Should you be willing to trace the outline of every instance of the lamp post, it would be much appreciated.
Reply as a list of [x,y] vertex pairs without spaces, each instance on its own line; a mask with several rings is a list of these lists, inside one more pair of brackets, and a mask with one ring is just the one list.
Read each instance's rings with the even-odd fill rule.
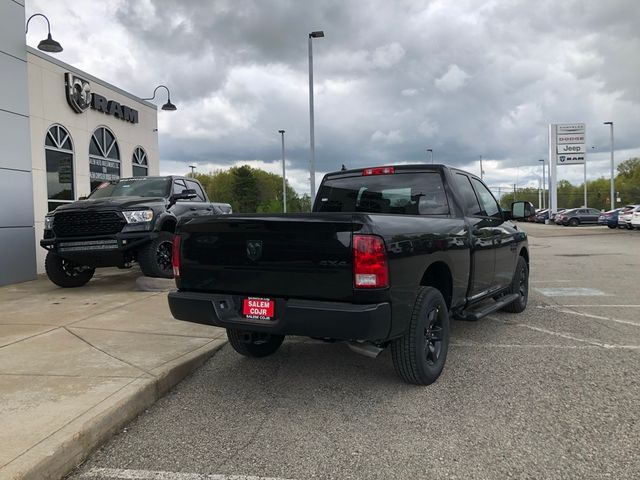
[[430,155],[430,163],[432,164],[434,163],[433,158],[433,149],[427,149],[427,153],[431,154]]
[[611,176],[610,185],[610,210],[615,210],[614,183],[614,127],[613,122],[609,121],[602,123],[610,126],[610,146],[611,150],[610,155],[611,159],[610,172]]
[[541,208],[545,209],[545,185],[546,187],[545,178],[545,159],[540,159],[537,161],[542,162],[542,203]]
[[481,180],[483,180],[484,173],[482,163],[482,155],[479,155],[480,171]]
[[282,152],[282,174],[283,204],[283,213],[287,213],[287,206],[286,187],[286,183],[285,160],[285,149],[284,136],[285,130],[281,130],[277,131],[281,134]]
[[145,98],[142,100],[151,100],[155,99],[156,93],[159,88],[163,88],[167,90],[168,98],[167,103],[163,104],[161,108],[161,109],[167,111],[173,111],[177,110],[177,107],[171,102],[170,97],[170,92],[168,88],[164,85],[159,85],[154,89],[153,96],[149,98]]
[[312,204],[315,197],[315,149],[314,126],[314,110],[313,87],[313,63],[312,42],[313,38],[324,38],[324,31],[315,31],[308,34],[308,40],[309,72],[309,102],[310,124],[310,180],[311,200]]
[[34,17],[38,16],[42,16],[46,20],[48,29],[48,34],[47,38],[40,41],[37,47],[39,50],[51,53],[58,53],[64,51],[60,43],[52,39],[50,28],[50,23],[48,19],[44,14],[37,13],[31,16],[30,16],[26,23],[25,35],[28,31],[29,21]]
[[194,177],[195,173],[196,165],[189,165],[189,168],[191,168],[191,176]]

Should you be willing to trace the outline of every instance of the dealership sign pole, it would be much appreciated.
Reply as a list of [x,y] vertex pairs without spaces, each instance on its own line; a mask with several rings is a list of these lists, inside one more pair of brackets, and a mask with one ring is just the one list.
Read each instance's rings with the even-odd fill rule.
[[557,165],[584,165],[585,171],[585,208],[586,206],[586,156],[585,135],[586,129],[584,123],[576,123],[572,124],[549,124],[549,155],[550,203],[551,213],[557,213]]

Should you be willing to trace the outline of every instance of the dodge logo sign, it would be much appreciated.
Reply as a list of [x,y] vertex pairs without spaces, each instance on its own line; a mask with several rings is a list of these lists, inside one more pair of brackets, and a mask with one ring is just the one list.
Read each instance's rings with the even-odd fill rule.
[[86,80],[74,75],[70,73],[65,73],[66,93],[67,100],[72,109],[77,113],[81,113],[90,107],[91,100],[91,92],[90,83]]
[[247,244],[246,250],[248,258],[253,261],[256,261],[261,258],[262,254],[262,240],[248,240],[246,246]]
[[65,87],[67,100],[72,109],[77,113],[82,113],[90,107],[95,110],[131,123],[138,123],[138,111],[114,100],[110,100],[100,94],[91,92],[91,86],[89,81],[71,73],[67,72],[65,75]]

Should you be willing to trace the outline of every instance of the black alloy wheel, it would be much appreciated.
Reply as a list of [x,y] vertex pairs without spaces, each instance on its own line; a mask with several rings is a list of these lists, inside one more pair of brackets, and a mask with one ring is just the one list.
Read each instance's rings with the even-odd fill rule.
[[48,251],[45,261],[45,270],[49,279],[55,284],[61,287],[68,288],[72,288],[85,285],[94,276],[95,268],[84,266],[63,258],[51,251]]
[[392,359],[396,373],[407,383],[419,385],[429,385],[438,379],[444,367],[448,350],[449,340],[449,313],[447,305],[440,291],[432,287],[420,287],[414,306],[408,328],[402,337],[394,339],[391,344]]
[[579,219],[575,218],[573,218],[569,221],[569,225],[573,227],[577,227],[580,223]]
[[508,290],[503,293],[506,295],[517,293],[519,297],[513,302],[502,308],[503,311],[514,313],[520,313],[525,310],[528,302],[529,274],[529,269],[524,257],[519,256],[513,278],[510,286]]
[[137,259],[143,274],[150,277],[163,278],[173,278],[172,256],[173,240],[174,236],[173,233],[163,231],[155,238],[142,248],[138,254]]

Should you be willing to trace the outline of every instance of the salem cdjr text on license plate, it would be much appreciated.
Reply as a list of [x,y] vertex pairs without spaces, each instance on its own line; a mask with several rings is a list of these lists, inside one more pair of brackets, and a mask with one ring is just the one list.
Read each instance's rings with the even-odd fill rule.
[[247,319],[269,320],[273,319],[274,313],[275,301],[270,299],[264,298],[249,297],[243,300],[243,314]]

